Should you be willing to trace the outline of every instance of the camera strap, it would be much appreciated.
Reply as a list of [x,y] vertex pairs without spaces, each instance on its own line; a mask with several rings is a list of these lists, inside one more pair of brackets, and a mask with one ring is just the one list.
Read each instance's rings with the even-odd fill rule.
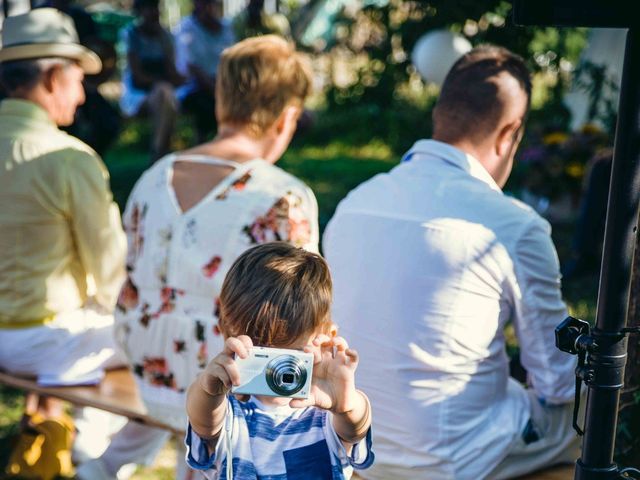
[[233,459],[232,444],[233,422],[234,418],[232,405],[230,401],[228,401],[227,406],[227,411],[225,417],[225,432],[226,454],[227,459],[226,468],[226,480],[233,480]]

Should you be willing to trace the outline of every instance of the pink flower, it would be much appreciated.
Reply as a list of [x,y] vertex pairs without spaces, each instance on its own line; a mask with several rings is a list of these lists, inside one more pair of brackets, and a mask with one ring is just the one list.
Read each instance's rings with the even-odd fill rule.
[[220,256],[214,256],[206,265],[202,267],[202,271],[206,278],[212,278],[213,276],[218,270],[222,260]]
[[127,279],[120,292],[117,303],[117,307],[125,313],[128,309],[134,309],[138,304],[139,297],[137,287],[134,285],[129,276],[127,276]]

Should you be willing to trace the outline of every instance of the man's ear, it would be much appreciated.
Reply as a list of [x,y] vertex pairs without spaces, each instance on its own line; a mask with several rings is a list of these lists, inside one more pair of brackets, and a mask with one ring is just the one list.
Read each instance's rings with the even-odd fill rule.
[[55,87],[60,81],[60,76],[62,73],[62,67],[59,65],[53,65],[42,73],[42,83],[47,92],[52,93]]
[[519,141],[519,136],[521,133],[522,120],[518,119],[503,126],[498,133],[495,145],[496,155],[500,158],[504,158],[510,152],[513,147],[513,145]]

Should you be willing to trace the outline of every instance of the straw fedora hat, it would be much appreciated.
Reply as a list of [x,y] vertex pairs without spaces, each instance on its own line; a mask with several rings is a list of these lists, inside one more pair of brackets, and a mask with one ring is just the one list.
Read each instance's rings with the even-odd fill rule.
[[72,18],[54,8],[36,8],[27,13],[8,17],[4,21],[2,32],[2,47],[0,51],[0,62],[51,57],[60,57],[76,60],[87,74],[95,74],[101,71],[102,66],[100,58],[92,51],[79,44],[78,36]]

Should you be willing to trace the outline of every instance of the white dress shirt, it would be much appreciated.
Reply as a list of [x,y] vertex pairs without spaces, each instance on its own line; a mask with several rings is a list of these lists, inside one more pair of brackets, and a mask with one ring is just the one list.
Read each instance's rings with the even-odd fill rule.
[[506,323],[513,320],[521,349],[521,360],[538,397],[547,404],[572,402],[575,360],[554,347],[554,328],[567,316],[561,296],[559,266],[548,223],[526,205],[505,195],[477,159],[447,144],[431,140],[418,141],[402,163],[387,174],[381,174],[359,186],[340,203],[323,239],[334,282],[334,319],[347,341],[361,354],[356,384],[371,397],[376,464],[363,475],[367,478],[483,479],[507,454],[511,445],[518,440],[530,416],[530,401],[523,387],[510,378],[503,331]]

